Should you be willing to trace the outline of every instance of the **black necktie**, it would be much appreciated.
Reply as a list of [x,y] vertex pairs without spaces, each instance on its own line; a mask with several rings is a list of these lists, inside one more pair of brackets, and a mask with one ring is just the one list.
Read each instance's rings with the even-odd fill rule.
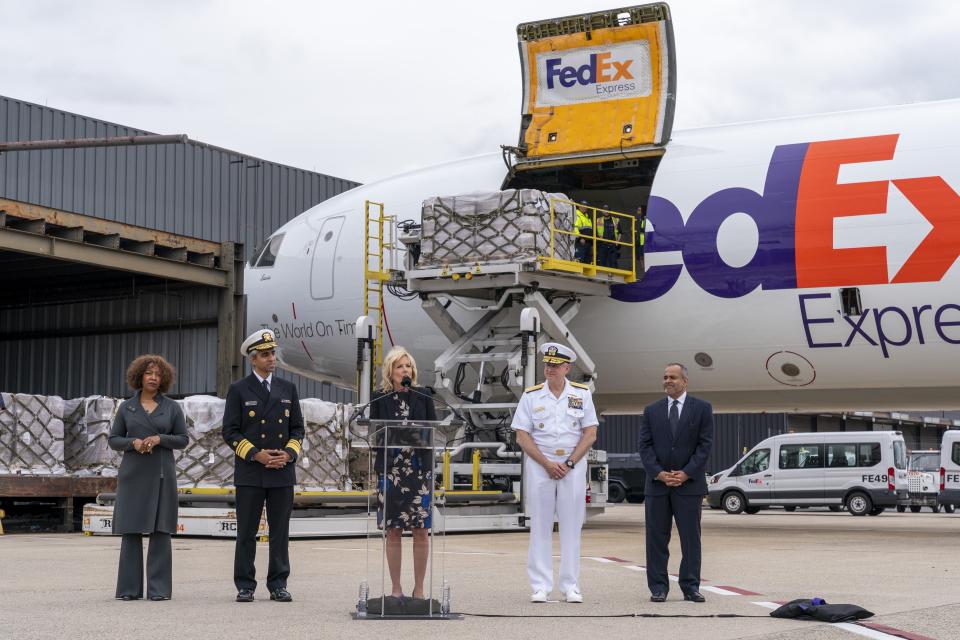
[[265,392],[268,397],[270,393],[270,387],[269,383],[267,379],[263,379],[262,381],[262,385]]
[[669,421],[672,433],[675,438],[679,425],[679,400],[674,399],[669,410]]

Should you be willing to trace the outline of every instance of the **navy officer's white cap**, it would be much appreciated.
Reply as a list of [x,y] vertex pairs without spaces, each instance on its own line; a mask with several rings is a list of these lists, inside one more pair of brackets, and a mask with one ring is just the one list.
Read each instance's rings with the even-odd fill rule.
[[267,329],[261,329],[251,334],[241,345],[240,350],[242,355],[246,356],[258,351],[272,350],[278,347],[273,332]]
[[576,355],[570,348],[558,343],[549,342],[542,345],[540,350],[543,354],[543,363],[556,364],[571,363],[576,361]]

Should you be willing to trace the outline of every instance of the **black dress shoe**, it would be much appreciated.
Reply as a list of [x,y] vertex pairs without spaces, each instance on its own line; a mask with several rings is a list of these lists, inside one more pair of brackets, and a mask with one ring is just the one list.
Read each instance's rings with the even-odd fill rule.
[[280,588],[273,590],[270,594],[270,599],[280,602],[292,602],[292,597],[290,593],[284,588]]
[[690,601],[700,603],[706,602],[704,596],[698,591],[684,592],[684,601]]
[[165,601],[170,600],[170,596],[156,595],[151,595],[150,597],[149,595],[149,600],[154,601]]
[[122,595],[124,596],[120,596],[117,598],[123,601],[131,601],[140,599],[139,597],[131,595]]
[[653,592],[650,597],[650,602],[665,602],[668,595],[664,592]]
[[238,593],[236,597],[236,602],[254,602],[254,591],[247,589],[241,589]]

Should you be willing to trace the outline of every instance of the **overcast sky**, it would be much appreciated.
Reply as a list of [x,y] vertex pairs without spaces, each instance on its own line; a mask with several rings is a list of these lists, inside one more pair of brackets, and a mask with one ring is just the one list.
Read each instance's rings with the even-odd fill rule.
[[[193,138],[274,161],[364,182],[447,160],[493,151],[517,142],[521,89],[515,26],[521,22],[618,6],[592,0],[447,2],[312,2],[212,0],[94,1],[0,0],[0,94],[160,133],[186,133]],[[960,97],[960,3],[950,0],[879,1],[875,0],[675,0],[671,2],[677,50],[678,90],[675,129],[794,115]]]

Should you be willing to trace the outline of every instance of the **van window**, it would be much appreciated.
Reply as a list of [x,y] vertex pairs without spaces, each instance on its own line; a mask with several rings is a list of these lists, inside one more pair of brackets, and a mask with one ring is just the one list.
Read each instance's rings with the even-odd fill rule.
[[906,451],[904,441],[893,441],[894,457],[894,468],[902,470],[906,469]]
[[952,448],[951,458],[954,463],[960,465],[960,442],[954,442]]
[[827,455],[826,466],[832,468],[844,468],[857,466],[857,444],[829,444],[827,447]]
[[738,475],[747,475],[765,471],[769,468],[770,456],[770,449],[760,449],[753,452],[740,463],[738,470]]
[[858,466],[863,467],[870,467],[880,463],[882,458],[880,443],[860,443],[858,446]]
[[285,234],[281,233],[273,236],[266,240],[265,245],[259,253],[255,254],[255,258],[251,261],[251,266],[257,268],[270,267],[274,266],[281,245]]
[[796,469],[823,468],[823,458],[821,455],[821,444],[790,444],[781,446],[780,450],[779,469]]

